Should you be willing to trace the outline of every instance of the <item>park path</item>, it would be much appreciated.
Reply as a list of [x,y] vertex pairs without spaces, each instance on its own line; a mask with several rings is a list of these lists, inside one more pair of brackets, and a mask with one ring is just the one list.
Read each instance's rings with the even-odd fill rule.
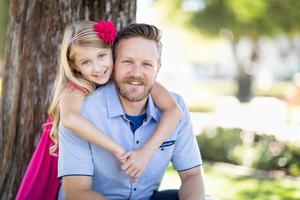
[[215,127],[236,128],[240,128],[244,130],[273,135],[279,140],[296,141],[300,141],[300,111],[294,114],[293,122],[297,120],[298,124],[287,123],[287,116],[290,111],[285,103],[282,101],[272,97],[256,97],[247,105],[242,105],[233,97],[222,97],[217,103],[215,107],[215,111],[206,113],[194,112],[191,113],[191,117],[195,134],[199,134],[205,127]]

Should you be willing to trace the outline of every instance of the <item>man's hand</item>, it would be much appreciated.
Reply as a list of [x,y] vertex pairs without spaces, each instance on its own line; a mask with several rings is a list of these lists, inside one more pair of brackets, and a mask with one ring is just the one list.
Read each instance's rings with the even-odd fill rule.
[[[151,157],[151,153],[145,149],[142,148],[135,151],[129,151],[122,155],[122,159],[120,159],[121,163],[122,163],[121,169],[124,170],[125,173],[131,177],[133,182],[135,182],[145,169]],[[125,162],[121,162],[123,161],[125,161]]]

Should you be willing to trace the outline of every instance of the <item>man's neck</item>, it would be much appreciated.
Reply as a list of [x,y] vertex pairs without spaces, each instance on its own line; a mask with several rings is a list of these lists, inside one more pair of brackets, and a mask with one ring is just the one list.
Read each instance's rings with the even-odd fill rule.
[[127,100],[120,95],[118,94],[122,105],[124,110],[126,114],[130,115],[135,116],[139,115],[145,112],[146,108],[147,98],[144,99],[140,101],[136,102],[131,102]]

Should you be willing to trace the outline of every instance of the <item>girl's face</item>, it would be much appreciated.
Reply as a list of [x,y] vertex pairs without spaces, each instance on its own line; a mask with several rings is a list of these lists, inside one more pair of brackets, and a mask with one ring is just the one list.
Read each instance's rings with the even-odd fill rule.
[[71,49],[73,56],[73,66],[76,70],[80,72],[85,79],[99,85],[103,85],[103,84],[107,83],[110,78],[111,74],[113,70],[113,63],[112,52],[111,48],[105,48],[85,47],[76,47]]

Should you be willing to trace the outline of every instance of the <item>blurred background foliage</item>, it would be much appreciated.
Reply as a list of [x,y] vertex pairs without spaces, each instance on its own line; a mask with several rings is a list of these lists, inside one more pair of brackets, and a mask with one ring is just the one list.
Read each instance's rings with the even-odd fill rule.
[[283,1],[279,0],[254,0],[250,1],[246,0],[204,0],[158,0],[157,3],[157,7],[164,10],[164,19],[170,22],[183,26],[188,26],[193,29],[200,31],[200,34],[206,34],[210,37],[218,37],[221,29],[226,29],[230,30],[236,38],[247,36],[253,38],[257,38],[263,35],[277,36],[277,34],[284,33],[291,35],[298,34],[300,30],[299,19],[300,21],[300,13],[299,9],[300,5],[300,1],[288,0]]
[[[169,22],[186,28],[198,34],[212,39],[223,38],[230,42],[234,61],[237,68],[237,89],[236,94],[240,101],[247,102],[254,96],[252,87],[253,83],[253,72],[259,59],[260,53],[259,39],[262,37],[277,37],[280,33],[292,38],[299,35],[299,31],[300,26],[298,22],[300,17],[300,2],[291,0],[284,1],[276,0],[252,0],[254,1],[240,0],[177,0],[173,1],[169,0],[158,1],[160,9],[165,10],[164,19]],[[251,46],[249,56],[241,55],[239,46],[246,37]]]
[[212,161],[223,162],[235,164],[269,171],[272,170],[282,170],[287,174],[293,176],[300,176],[300,150],[299,152],[300,145],[297,143],[278,141],[273,135],[258,134],[254,132],[248,132],[235,128],[225,128],[219,127],[215,128],[211,127],[212,128],[205,128],[203,132],[197,136],[198,143],[201,150],[202,156],[205,159]]
[[[150,4],[153,9],[144,10],[140,16],[141,20],[159,26],[163,32],[163,66],[161,70],[163,74],[159,78],[167,87],[182,94],[190,108],[195,132],[204,162],[208,194],[221,199],[300,199],[299,179],[300,175],[300,75],[300,1],[286,0],[182,0],[155,0]],[[175,176],[175,172],[169,167],[169,173]]]

